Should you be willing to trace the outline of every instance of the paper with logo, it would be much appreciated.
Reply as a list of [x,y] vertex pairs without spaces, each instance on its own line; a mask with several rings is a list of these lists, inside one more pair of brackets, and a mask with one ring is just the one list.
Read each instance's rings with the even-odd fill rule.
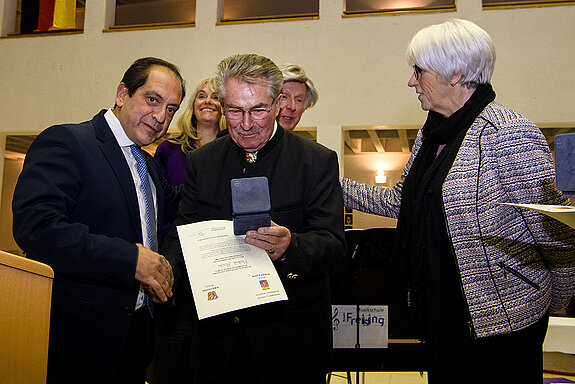
[[521,208],[530,209],[546,215],[562,222],[571,227],[571,228],[575,228],[575,206],[554,205],[532,204],[498,203],[500,204],[513,206]]
[[233,222],[225,220],[211,220],[178,226],[177,229],[185,261],[199,319],[202,319],[232,311],[287,299],[287,295],[279,277],[267,253],[263,250],[245,243],[245,236],[234,236],[233,231]]

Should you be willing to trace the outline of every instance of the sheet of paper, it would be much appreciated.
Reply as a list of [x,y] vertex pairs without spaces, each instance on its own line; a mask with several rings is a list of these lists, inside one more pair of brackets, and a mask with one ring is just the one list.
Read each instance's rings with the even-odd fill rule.
[[212,220],[183,225],[177,228],[199,319],[205,318],[240,309],[287,299],[287,295],[279,277],[269,257],[265,251],[245,243],[244,236],[234,236],[233,231],[233,222],[225,220]]
[[554,205],[532,204],[499,203],[497,204],[508,205],[533,210],[546,215],[562,222],[566,224],[572,228],[575,228],[575,207],[573,206]]

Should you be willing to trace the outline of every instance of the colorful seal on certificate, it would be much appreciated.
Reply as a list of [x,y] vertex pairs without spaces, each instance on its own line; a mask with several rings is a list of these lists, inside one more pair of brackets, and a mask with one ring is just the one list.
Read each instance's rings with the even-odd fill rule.
[[262,290],[266,290],[269,289],[269,285],[268,281],[264,279],[265,280],[260,280],[260,285],[262,289]]

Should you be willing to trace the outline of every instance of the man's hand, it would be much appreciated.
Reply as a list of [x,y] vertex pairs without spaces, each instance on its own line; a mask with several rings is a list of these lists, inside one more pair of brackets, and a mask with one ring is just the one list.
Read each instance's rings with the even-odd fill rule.
[[137,244],[138,248],[138,261],[137,261],[135,278],[139,281],[152,297],[155,302],[166,302],[172,295],[173,274],[171,266],[167,260],[161,255],[145,247],[141,244]]
[[278,225],[272,221],[270,227],[262,227],[255,231],[247,231],[245,239],[246,243],[257,247],[266,251],[271,260],[277,260],[281,258],[291,243],[291,233],[288,228]]

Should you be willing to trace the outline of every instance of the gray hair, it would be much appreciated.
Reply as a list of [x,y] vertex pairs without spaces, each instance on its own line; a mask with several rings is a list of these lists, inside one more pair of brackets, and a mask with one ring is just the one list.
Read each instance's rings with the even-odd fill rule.
[[216,76],[216,92],[218,93],[221,104],[225,103],[226,91],[225,87],[229,79],[233,78],[239,81],[251,84],[258,84],[265,85],[267,89],[267,94],[275,101],[281,92],[283,84],[283,79],[281,71],[273,61],[266,57],[254,54],[238,54],[229,57],[221,61],[218,65]]
[[311,79],[307,77],[305,71],[300,67],[294,64],[285,64],[280,66],[283,76],[283,82],[296,82],[303,83],[306,87],[306,96],[304,108],[307,109],[315,105],[319,97],[318,91],[316,89]]
[[447,83],[453,75],[462,74],[460,83],[467,87],[474,87],[480,84],[490,83],[495,63],[495,48],[489,34],[480,27],[471,21],[459,19],[452,19],[440,24],[432,25],[422,29],[415,34],[407,48],[407,61],[410,66],[417,66],[424,70],[437,72]]

